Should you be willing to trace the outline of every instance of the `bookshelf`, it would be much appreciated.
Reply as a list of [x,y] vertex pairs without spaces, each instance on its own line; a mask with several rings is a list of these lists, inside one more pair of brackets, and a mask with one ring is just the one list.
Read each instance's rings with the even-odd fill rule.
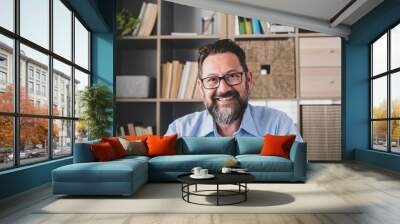
[[[215,13],[206,10],[177,4],[162,0],[146,0],[146,2],[157,4],[157,19],[150,36],[131,36],[118,38],[116,55],[117,59],[116,76],[123,75],[136,76],[145,75],[155,79],[157,87],[150,91],[150,97],[143,98],[123,97],[117,97],[117,127],[131,123],[137,125],[152,126],[155,134],[164,134],[170,124],[174,119],[195,111],[203,110],[204,106],[201,99],[162,98],[162,64],[178,59],[181,63],[188,61],[197,61],[197,48],[220,39],[229,38],[241,43],[257,41],[261,42],[278,41],[291,41],[293,46],[293,64],[291,80],[293,94],[279,96],[261,97],[251,97],[251,100],[262,101],[273,101],[288,100],[296,105],[298,119],[296,123],[300,126],[300,107],[303,100],[340,100],[340,97],[327,95],[310,97],[302,97],[300,81],[301,80],[300,51],[301,38],[333,38],[331,36],[295,28],[292,33],[279,33],[257,34],[235,35],[235,16],[219,13],[215,14],[213,35],[201,35],[201,18]],[[124,8],[128,9],[134,15],[139,15],[143,0],[119,0],[117,4],[117,10]],[[259,68],[255,68],[254,73],[258,73]],[[174,32],[182,35],[170,35]]]

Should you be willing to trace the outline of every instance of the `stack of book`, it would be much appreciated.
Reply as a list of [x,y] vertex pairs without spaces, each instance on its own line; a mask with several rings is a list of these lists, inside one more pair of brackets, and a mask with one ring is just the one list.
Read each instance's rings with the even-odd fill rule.
[[198,63],[194,61],[188,61],[184,64],[183,64],[176,60],[171,61],[173,62],[168,62],[162,65],[161,94],[161,98],[182,99],[187,99],[200,98],[200,97],[196,88],[196,82],[198,74]]
[[158,9],[157,4],[143,2],[139,15],[140,24],[133,30],[132,35],[133,36],[150,36],[156,22],[157,14]]
[[118,135],[121,136],[129,135],[130,136],[134,136],[149,135],[153,135],[153,130],[151,126],[144,127],[142,126],[136,126],[132,123],[128,123],[126,126],[127,126],[127,130],[125,127],[125,126],[120,126]]
[[266,21],[261,21],[257,19],[246,18],[244,17],[239,16],[235,16],[235,35],[245,35],[258,34],[279,33],[287,33],[294,32],[294,27],[287,26],[276,24],[272,24]]

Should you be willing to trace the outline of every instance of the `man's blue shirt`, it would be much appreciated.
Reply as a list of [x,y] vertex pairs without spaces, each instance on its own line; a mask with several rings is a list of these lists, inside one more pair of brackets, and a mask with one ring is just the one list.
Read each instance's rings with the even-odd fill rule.
[[[233,135],[234,137],[251,136],[263,136],[267,134],[276,135],[281,135],[296,134],[296,141],[303,142],[303,140],[298,132],[296,127],[291,119],[284,112],[265,106],[256,106],[248,104],[242,119],[240,127]],[[180,137],[190,136],[193,137],[216,137],[221,136],[218,132],[214,120],[207,110],[196,112],[189,114],[177,119],[169,125],[168,129],[165,135],[171,135],[176,134]]]

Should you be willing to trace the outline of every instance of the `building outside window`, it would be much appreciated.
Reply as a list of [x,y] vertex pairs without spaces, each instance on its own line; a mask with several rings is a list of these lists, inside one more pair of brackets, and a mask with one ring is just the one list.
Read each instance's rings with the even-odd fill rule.
[[[79,114],[74,112],[71,107],[64,107],[79,102],[78,92],[85,86],[89,85],[89,81],[82,82],[82,80],[90,80],[91,73],[90,68],[90,32],[87,27],[62,0],[39,0],[35,1],[19,1],[19,12],[10,11],[15,21],[19,21],[15,30],[5,32],[0,28],[0,82],[14,87],[0,92],[0,97],[8,97],[8,101],[0,101],[0,121],[3,130],[0,134],[0,158],[0,170],[9,169],[29,164],[42,162],[48,160],[65,156],[71,156],[74,141],[87,140],[86,127],[78,124]],[[20,66],[19,74],[16,74],[20,84],[20,91],[19,98],[13,99],[15,87],[13,69],[16,65]],[[57,106],[57,99],[62,93],[63,107]],[[47,95],[50,79],[53,79],[53,88]],[[1,4],[11,4],[9,9],[15,7],[12,0]],[[16,53],[20,61],[15,62],[11,60],[15,55]],[[64,87],[74,85],[78,87],[73,93],[71,88]],[[59,61],[52,56],[55,54],[64,60]],[[14,112],[14,105],[20,108],[20,112]],[[63,87],[58,86],[59,79],[64,82]],[[18,133],[13,133],[14,125],[17,125]],[[79,73],[78,77],[73,80],[75,73]],[[49,104],[52,96],[54,105]],[[33,137],[30,133],[40,133]],[[52,42],[53,49],[50,49],[50,42]],[[38,10],[44,13],[37,14]],[[71,55],[75,55],[74,61]],[[50,30],[49,24],[53,25]],[[8,33],[12,31],[15,35]],[[49,110],[50,105],[53,110]]]

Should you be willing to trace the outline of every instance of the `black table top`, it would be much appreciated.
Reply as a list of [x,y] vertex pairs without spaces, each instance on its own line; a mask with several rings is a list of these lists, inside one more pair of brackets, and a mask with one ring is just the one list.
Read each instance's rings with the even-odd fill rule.
[[188,173],[186,174],[178,175],[177,180],[183,183],[190,184],[227,184],[246,183],[251,182],[255,180],[254,176],[248,173],[225,173],[227,174],[219,173],[211,173],[215,176],[214,178],[206,179],[194,179],[189,176],[193,173]]

